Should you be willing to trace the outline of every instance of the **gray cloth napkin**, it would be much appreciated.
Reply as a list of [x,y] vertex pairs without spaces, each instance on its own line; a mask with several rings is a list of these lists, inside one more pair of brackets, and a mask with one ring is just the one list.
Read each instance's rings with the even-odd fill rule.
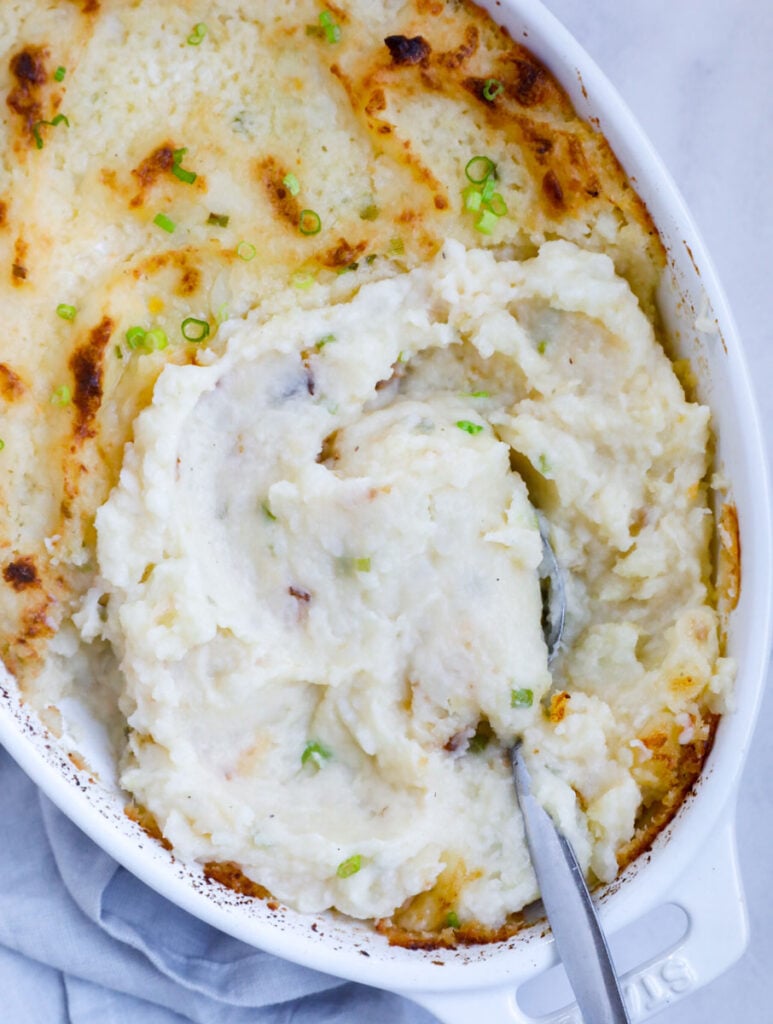
[[246,945],[201,922],[171,904],[120,867],[53,806],[0,747],[0,1021],[4,1024],[224,1024],[429,1024],[434,1020],[422,1009],[398,997],[299,967]]

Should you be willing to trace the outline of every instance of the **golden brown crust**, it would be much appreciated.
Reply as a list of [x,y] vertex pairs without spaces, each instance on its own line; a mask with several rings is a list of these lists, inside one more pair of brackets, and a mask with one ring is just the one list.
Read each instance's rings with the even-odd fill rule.
[[172,845],[163,834],[153,814],[146,808],[134,802],[132,802],[124,807],[124,814],[131,820],[140,826],[141,829],[151,838],[157,841],[162,845],[164,849],[171,851],[173,849]]
[[266,888],[253,881],[244,874],[239,865],[232,861],[222,862],[213,861],[205,864],[203,870],[208,881],[216,882],[239,894],[263,900],[272,900],[272,895]]

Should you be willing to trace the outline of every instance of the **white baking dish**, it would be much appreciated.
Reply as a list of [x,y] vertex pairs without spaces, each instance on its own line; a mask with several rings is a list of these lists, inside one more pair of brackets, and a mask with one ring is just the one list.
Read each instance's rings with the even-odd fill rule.
[[[668,248],[670,265],[661,290],[661,309],[683,355],[690,356],[700,380],[701,399],[711,406],[719,439],[718,464],[731,483],[731,496],[738,509],[744,558],[741,600],[730,625],[729,650],[738,662],[737,709],[721,721],[715,744],[697,789],[649,854],[633,865],[602,898],[602,916],[611,933],[669,901],[683,907],[690,921],[685,937],[629,974],[624,983],[634,1021],[643,1020],[721,973],[739,957],[746,943],[746,922],[734,848],[733,822],[734,798],[761,695],[769,646],[771,578],[771,546],[765,464],[760,433],[738,338],[709,261],[675,188],[628,111],[595,66],[554,18],[534,0],[492,0],[484,4],[498,21],[542,59],[565,86],[580,114],[597,120],[645,200]],[[331,915],[312,918],[244,899],[206,883],[199,871],[184,867],[124,817],[123,804],[99,729],[94,727],[81,753],[100,776],[97,782],[76,769],[53,740],[19,704],[10,679],[0,693],[0,740],[47,795],[106,851],[159,892],[193,914],[253,945],[325,972],[402,993],[426,1006],[447,1024],[465,1024],[475,1016],[493,1024],[531,1021],[516,1002],[519,986],[555,964],[553,945],[540,924],[503,945],[439,952],[413,952],[390,947],[366,926]],[[540,1019],[556,1024],[578,1020],[571,1010]]]

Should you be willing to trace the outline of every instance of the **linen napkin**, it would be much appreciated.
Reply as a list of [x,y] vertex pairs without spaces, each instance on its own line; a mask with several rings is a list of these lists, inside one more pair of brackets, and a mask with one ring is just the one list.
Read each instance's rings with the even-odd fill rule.
[[395,996],[306,969],[257,950],[199,921],[152,891],[105,854],[45,798],[0,747],[0,1022],[7,1024],[283,1024],[431,1024],[433,1018],[417,1006]]

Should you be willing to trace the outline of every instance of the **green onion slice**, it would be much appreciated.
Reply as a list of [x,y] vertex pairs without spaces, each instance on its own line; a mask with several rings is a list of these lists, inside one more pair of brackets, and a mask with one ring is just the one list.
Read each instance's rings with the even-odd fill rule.
[[189,317],[182,322],[181,329],[182,334],[186,341],[197,343],[206,339],[210,333],[210,326],[207,321],[193,317]]
[[145,339],[146,346],[151,350],[161,351],[168,347],[168,338],[164,330],[160,328],[155,328],[146,332]]
[[356,854],[340,863],[337,869],[336,873],[339,878],[345,879],[359,872],[362,866],[362,858],[360,854]]
[[248,262],[254,258],[256,254],[256,247],[252,244],[246,241],[240,241],[236,250],[237,254],[243,261]]
[[489,101],[492,101],[505,90],[502,82],[494,78],[488,78],[484,84],[483,93],[484,98]]
[[130,349],[135,350],[145,347],[145,341],[147,333],[146,329],[140,326],[131,326],[126,332],[126,340]]
[[326,10],[320,13],[318,20],[321,27],[326,37],[328,43],[333,44],[339,42],[341,37],[341,29],[334,20],[330,11]]
[[321,220],[318,214],[314,211],[309,209],[301,210],[298,227],[301,233],[308,236],[317,235],[321,230]]
[[170,234],[174,232],[176,228],[176,223],[163,213],[159,213],[154,218],[153,223]]
[[276,521],[277,519],[276,515],[273,514],[270,508],[268,500],[264,500],[261,505],[261,508],[266,518],[271,521]]
[[539,341],[537,346],[537,350],[539,354],[545,354],[547,347],[547,340],[544,339]]
[[58,66],[55,71],[53,76],[56,81],[61,83],[64,79],[66,74],[66,68],[63,66]]
[[326,345],[335,342],[337,339],[335,334],[329,333],[318,340],[315,344],[315,348],[318,350],[322,349]]
[[53,391],[50,400],[52,404],[60,406],[65,406],[69,404],[71,400],[71,391],[68,385],[62,385]]
[[210,213],[207,222],[208,224],[224,228],[228,227],[230,216],[226,215],[214,213]]
[[191,34],[187,38],[188,45],[199,46],[207,34],[208,30],[206,23],[197,23],[194,27]]
[[469,211],[476,212],[480,210],[482,205],[483,199],[481,190],[474,186],[469,186],[463,190],[462,195],[464,199],[464,208]]
[[486,178],[486,179],[480,192],[482,203],[489,204],[494,194],[496,183],[496,179],[490,176]]
[[477,435],[484,429],[482,425],[466,420],[460,420],[455,423],[457,427],[471,435]]
[[482,184],[490,177],[496,177],[496,167],[493,161],[487,156],[477,155],[470,159],[465,167],[465,176],[474,184]]
[[296,175],[290,172],[283,177],[283,183],[292,196],[297,196],[300,191],[300,184]]
[[40,132],[40,127],[44,125],[55,127],[64,123],[66,127],[70,128],[70,123],[67,117],[62,114],[58,114],[51,120],[40,120],[33,125],[32,130],[37,149],[42,149],[44,144],[42,136]]
[[360,558],[355,558],[353,562],[355,571],[360,572],[371,572],[371,561],[370,557],[362,557]]
[[380,213],[380,208],[374,203],[370,203],[361,210],[359,214],[360,219],[367,221],[373,221],[377,219]]
[[462,397],[479,398],[490,398],[490,392],[486,390],[479,390],[477,391],[470,392]]
[[57,306],[56,311],[57,315],[63,319],[70,321],[74,320],[77,312],[76,308],[77,307],[62,303]]
[[5,443],[1,438],[0,440],[0,451],[2,451],[5,447]]
[[182,167],[178,164],[173,164],[172,169],[173,175],[185,183],[192,184],[196,181],[198,174]]
[[297,271],[293,274],[291,280],[292,286],[298,290],[306,291],[311,288],[315,282],[314,274]]
[[310,760],[320,768],[322,761],[329,760],[332,756],[332,752],[317,741],[309,741],[306,745],[301,757],[301,764],[305,766]]
[[446,916],[445,923],[446,927],[457,929],[460,927],[460,920],[457,913],[454,911],[450,911]]
[[511,689],[511,699],[510,703],[512,708],[528,708],[533,705],[534,695],[531,689],[522,688],[524,689]]
[[507,214],[508,210],[505,200],[499,192],[494,192],[489,199],[489,208],[497,217],[501,217]]
[[480,216],[475,225],[476,230],[484,234],[491,234],[499,218],[492,210],[487,209],[482,211]]
[[172,173],[180,180],[186,183],[191,184],[195,182],[197,178],[197,173],[182,168],[181,163],[188,151],[187,148],[180,148],[173,151],[173,158]]

